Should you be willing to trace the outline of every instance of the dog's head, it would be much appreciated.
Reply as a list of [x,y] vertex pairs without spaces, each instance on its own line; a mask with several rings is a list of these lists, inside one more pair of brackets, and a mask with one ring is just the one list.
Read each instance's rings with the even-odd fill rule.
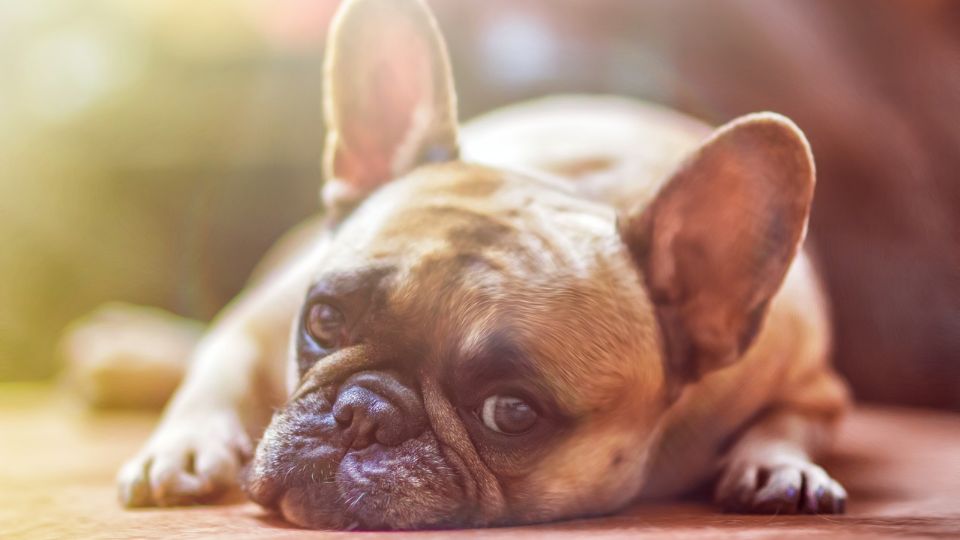
[[752,341],[802,239],[813,186],[812,164],[804,138],[787,120],[771,115],[751,116],[719,129],[685,162],[654,199],[619,217],[611,207],[584,200],[563,182],[458,161],[455,98],[444,45],[431,16],[419,0],[348,0],[335,19],[326,60],[326,204],[340,219],[295,323],[291,349],[292,398],[274,417],[259,446],[246,486],[253,499],[303,526],[323,528],[411,528],[520,523],[609,512],[620,508],[639,492],[662,419],[678,386],[738,359]]

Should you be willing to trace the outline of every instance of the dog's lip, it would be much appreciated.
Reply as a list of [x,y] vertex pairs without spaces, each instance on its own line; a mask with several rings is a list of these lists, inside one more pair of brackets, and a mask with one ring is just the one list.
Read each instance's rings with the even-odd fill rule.
[[[273,470],[257,471],[254,465],[249,465],[243,479],[242,488],[252,501],[261,506],[268,509],[279,511],[286,495],[292,490],[305,487],[300,485],[287,483],[286,475],[280,474]],[[350,452],[338,448],[336,453],[329,458],[323,460],[330,469],[330,473],[319,479],[311,478],[315,482],[335,484],[336,473],[340,465]],[[304,460],[309,464],[317,462],[312,460]]]
[[252,464],[247,467],[246,474],[243,475],[242,489],[253,502],[267,509],[275,510],[279,510],[279,502],[281,498],[287,491],[281,483],[269,475],[258,474],[255,470],[255,466]]
[[[340,463],[349,449],[343,446],[339,438],[342,434],[338,432],[324,433],[323,423],[327,423],[329,429],[335,421],[332,417],[332,412],[328,410],[313,414],[327,418],[317,418],[310,422],[304,420],[303,413],[298,413],[291,407],[284,411],[278,412],[264,436],[259,442],[253,461],[246,466],[242,481],[242,487],[251,500],[267,509],[277,509],[283,497],[293,486],[288,481],[291,471],[297,468],[309,468],[323,467],[327,469],[321,476],[332,479]],[[287,423],[280,432],[287,432],[286,436],[279,439],[279,448],[270,442],[271,432],[276,422]],[[306,442],[306,451],[300,449],[294,454],[282,450],[294,440],[299,444]],[[299,416],[298,420],[291,419]],[[288,459],[292,455],[294,460]]]
[[[300,436],[312,439],[312,444],[323,445],[329,453],[322,459],[324,468],[332,472],[328,480],[323,480],[327,487],[310,486],[310,478],[305,482],[291,481],[284,471],[303,467],[304,463],[296,461],[304,456],[302,451],[282,450],[286,444],[283,439],[272,439],[281,446],[274,446],[265,436],[258,448],[258,455],[245,477],[244,489],[253,501],[267,509],[279,513],[292,522],[308,527],[341,528],[355,521],[360,528],[372,527],[379,530],[390,528],[390,524],[365,523],[363,515],[339,501],[341,488],[336,478],[340,468],[350,455],[360,458],[371,450],[367,448],[355,449],[344,446],[339,429],[335,432],[320,427],[315,435],[311,435],[309,426],[297,427],[300,421],[295,417],[309,413],[310,408],[297,407],[299,400],[321,399],[327,403],[316,414],[333,416],[332,404],[343,387],[349,381],[382,395],[392,402],[393,389],[381,387],[385,381],[374,375],[380,370],[364,370],[345,377],[338,383],[328,383],[305,392],[301,387],[300,397],[294,396],[275,421],[293,423],[282,431],[296,431]],[[446,464],[458,495],[460,512],[467,512],[443,523],[437,522],[432,528],[460,527],[468,523],[478,525],[489,523],[497,505],[488,502],[487,492],[493,489],[502,490],[502,486],[490,487],[485,477],[486,465],[479,456],[473,459],[463,454],[434,428],[434,419],[423,408],[423,425],[421,436],[428,436],[433,439],[438,457]],[[327,492],[327,497],[338,502],[331,508],[318,507],[322,524],[304,513],[309,509],[299,509],[297,490],[306,488]],[[417,398],[423,407],[423,386],[417,380]],[[291,511],[309,523],[303,523],[286,517]],[[472,446],[469,436],[464,429],[465,444]],[[470,464],[478,461],[479,470],[473,470]],[[495,484],[500,481],[493,475]],[[404,380],[408,385],[414,381]]]
[[[360,450],[347,452],[336,479],[346,501],[341,505],[342,515],[347,521],[356,520],[358,529],[371,530],[441,529],[465,525],[472,506],[464,490],[464,477],[457,466],[452,464],[448,454],[442,450],[433,430],[403,444],[411,446],[406,451],[390,446],[376,444]],[[400,483],[407,483],[408,488],[425,489],[433,493],[432,502],[420,498],[406,490],[398,491],[381,481],[383,477],[389,477],[396,472],[396,468],[403,469],[405,461],[427,469],[415,483],[400,479]],[[393,457],[384,460],[373,457],[379,452],[403,452],[397,457],[396,466],[392,465]],[[423,456],[412,450],[418,448],[433,448],[429,456]],[[405,506],[404,499],[413,496],[413,507]],[[391,498],[399,504],[389,504]],[[373,486],[384,486],[385,491]]]
[[313,507],[295,503],[296,497],[303,495],[304,486],[296,486],[285,490],[273,510],[281,515],[287,521],[303,528],[319,530],[341,530],[356,528],[359,524],[358,520],[345,509],[338,507],[334,509],[325,511]]
[[[390,451],[394,448],[375,444],[361,449],[339,449],[336,459],[327,463],[334,472],[328,481],[316,482],[309,479],[305,482],[288,482],[283,474],[278,474],[275,469],[265,468],[255,472],[251,466],[244,488],[253,501],[268,510],[278,514],[288,521],[301,527],[326,530],[342,530],[349,528],[364,530],[405,530],[406,526],[380,520],[361,504],[351,505],[342,500],[344,487],[342,481],[364,483],[364,477],[348,473],[340,468],[349,463],[362,463],[378,452]],[[425,526],[431,529],[444,529],[463,526],[476,522],[477,515],[460,514],[465,510],[475,506],[477,489],[476,481],[458,454],[438,441],[434,432],[430,429],[430,434],[421,436],[431,438],[437,446],[438,456],[453,474],[451,479],[455,482],[454,490],[459,493],[457,504],[459,509],[456,516],[451,515]],[[336,501],[317,507],[304,501],[304,497],[316,500]],[[304,490],[312,491],[313,495],[306,494]]]

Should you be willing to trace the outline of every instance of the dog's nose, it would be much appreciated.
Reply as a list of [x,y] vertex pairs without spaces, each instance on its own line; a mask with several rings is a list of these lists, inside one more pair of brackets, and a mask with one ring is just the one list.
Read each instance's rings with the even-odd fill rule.
[[416,392],[404,384],[393,374],[385,372],[363,372],[350,377],[341,387],[333,407],[333,416],[342,429],[344,447],[361,449],[377,443],[387,446],[396,446],[421,434],[427,424],[421,401]]

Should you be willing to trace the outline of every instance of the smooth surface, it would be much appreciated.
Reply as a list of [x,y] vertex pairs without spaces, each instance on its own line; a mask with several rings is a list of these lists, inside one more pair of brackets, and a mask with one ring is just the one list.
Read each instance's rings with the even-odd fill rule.
[[[610,538],[703,538],[710,537],[753,538],[899,538],[922,537],[960,538],[960,415],[916,410],[861,408],[846,421],[836,452],[824,464],[851,494],[846,516],[740,516],[717,513],[710,505],[690,502],[661,505],[639,505],[616,516],[521,528],[390,534],[394,537],[420,536],[473,538],[531,536]],[[121,462],[136,451],[155,422],[155,415],[134,413],[91,413],[49,387],[0,386],[0,538],[206,538],[224,536],[235,538],[273,538],[372,537],[379,533],[327,533],[294,529],[237,496],[234,502],[212,507],[126,511],[117,505],[113,477]]]

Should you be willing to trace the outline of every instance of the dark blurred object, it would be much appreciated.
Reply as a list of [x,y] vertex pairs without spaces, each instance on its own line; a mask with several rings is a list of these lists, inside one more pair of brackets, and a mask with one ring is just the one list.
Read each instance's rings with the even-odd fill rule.
[[[684,69],[696,86],[707,89],[704,100],[730,115],[758,108],[775,109],[793,117],[810,136],[818,165],[820,182],[811,228],[834,304],[837,339],[835,361],[852,382],[859,398],[960,409],[960,2],[903,0],[896,2],[737,2],[743,8],[710,14],[722,21],[726,12],[742,18],[744,28],[730,35],[718,30],[689,31]],[[753,43],[754,47],[738,47],[735,58],[716,44],[728,42]],[[722,63],[740,63],[739,69],[720,69]]]

